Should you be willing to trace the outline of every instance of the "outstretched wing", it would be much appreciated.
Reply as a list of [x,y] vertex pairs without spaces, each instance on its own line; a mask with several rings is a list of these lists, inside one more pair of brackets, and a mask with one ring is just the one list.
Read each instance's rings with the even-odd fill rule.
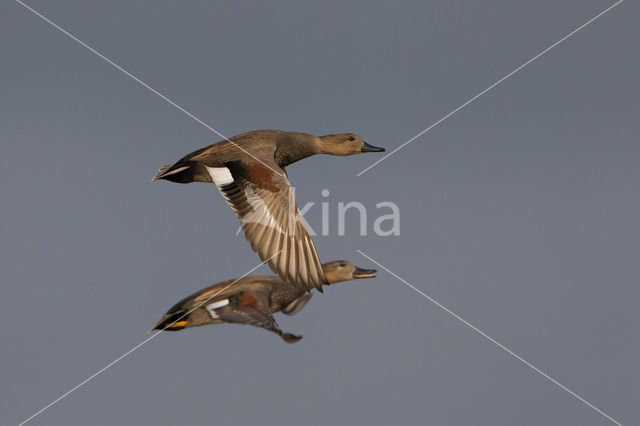
[[[301,286],[308,291],[315,287],[322,292],[322,285],[327,283],[312,240],[307,230],[302,216],[297,206],[293,191],[284,171],[274,162],[269,167],[252,159],[227,162],[223,167],[206,167],[212,179],[241,221],[241,227],[252,247],[263,261],[268,260],[269,267],[284,281],[297,287]],[[274,170],[281,171],[280,176]]]

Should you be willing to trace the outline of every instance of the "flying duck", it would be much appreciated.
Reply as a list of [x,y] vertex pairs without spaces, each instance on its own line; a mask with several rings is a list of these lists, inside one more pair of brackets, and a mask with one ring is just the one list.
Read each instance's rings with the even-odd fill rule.
[[241,221],[241,227],[253,250],[257,252],[262,261],[267,261],[272,271],[285,281],[309,291],[314,287],[322,293],[322,285],[327,283],[316,251],[294,197],[294,193],[284,168],[297,161],[316,154],[327,154],[343,156],[369,152],[382,152],[386,150],[367,144],[357,135],[352,133],[334,134],[319,136],[303,133],[274,130],[259,130],[241,134],[199,149],[185,156],[173,165],[162,167],[151,181],[162,179],[178,183],[207,182],[215,184]]
[[[272,314],[281,311],[287,315],[294,315],[304,307],[311,297],[311,293],[285,282],[274,276],[264,276],[257,275],[227,280],[210,286],[198,291],[176,303],[149,331],[158,330],[175,331],[208,324],[235,323],[247,324],[266,329],[277,334],[286,342],[293,343],[300,340],[302,336],[285,333],[279,328]],[[376,270],[361,269],[346,261],[339,260],[323,264],[322,269],[327,280],[326,285],[349,280],[375,277]]]

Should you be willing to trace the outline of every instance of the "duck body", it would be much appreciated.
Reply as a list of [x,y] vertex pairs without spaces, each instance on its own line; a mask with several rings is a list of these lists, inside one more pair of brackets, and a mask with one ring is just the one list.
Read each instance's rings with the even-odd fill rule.
[[[294,315],[306,305],[312,295],[305,290],[289,284],[274,276],[257,275],[234,279],[229,279],[202,289],[190,295],[173,305],[153,327],[150,331],[157,330],[178,331],[184,329],[212,324],[229,323],[242,323],[264,328],[277,334],[289,344],[297,341],[302,337],[281,331],[273,317],[273,313],[282,312],[288,315]],[[331,283],[361,278],[371,278],[375,276],[375,270],[360,269],[345,261],[334,261],[323,265]]]
[[[236,279],[230,279],[206,287],[184,298],[171,307],[165,315],[171,317],[178,313],[183,314],[193,309],[189,316],[185,318],[187,324],[182,325],[179,321],[167,330],[174,331],[179,329],[211,324],[218,324],[226,321],[211,315],[206,309],[216,309],[222,301],[228,301],[233,307],[240,306],[251,306],[263,311],[267,311],[272,314],[282,311],[288,305],[299,297],[307,293],[301,289],[291,286],[274,276],[264,275],[257,275]],[[256,303],[252,298],[240,299],[246,293],[253,295],[260,302]]]
[[204,182],[215,183],[206,167],[219,168],[226,167],[226,164],[244,160],[250,166],[256,164],[261,174],[268,173],[263,168],[273,173],[278,173],[288,165],[317,153],[317,137],[306,133],[284,131],[271,129],[243,133],[199,149],[185,156],[172,165],[161,168],[152,180],[163,179],[178,183]]
[[295,200],[294,194],[284,168],[295,162],[315,154],[327,154],[343,156],[367,152],[380,152],[385,150],[368,145],[357,134],[347,133],[316,136],[306,133],[269,129],[244,133],[199,149],[185,156],[172,165],[162,167],[154,177],[154,181],[160,179],[179,183],[202,182],[214,183],[241,221],[241,226],[252,248],[282,280],[310,291],[313,287],[322,292],[322,286],[327,283],[317,253]]

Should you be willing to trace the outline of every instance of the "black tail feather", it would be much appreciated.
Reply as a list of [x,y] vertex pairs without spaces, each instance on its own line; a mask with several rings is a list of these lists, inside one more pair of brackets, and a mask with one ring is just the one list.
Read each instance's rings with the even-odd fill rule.
[[149,330],[148,334],[155,330],[166,331],[178,331],[186,328],[187,322],[187,318],[186,311],[182,310],[182,311],[173,312],[165,315]]
[[194,181],[194,173],[195,165],[191,162],[178,162],[177,164],[164,166],[157,171],[156,175],[152,178],[152,182],[161,179],[177,183],[189,183]]

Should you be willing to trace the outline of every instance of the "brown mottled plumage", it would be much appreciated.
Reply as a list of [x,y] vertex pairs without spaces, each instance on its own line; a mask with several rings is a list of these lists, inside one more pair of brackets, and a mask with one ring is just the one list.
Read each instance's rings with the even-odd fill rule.
[[242,228],[253,249],[282,280],[310,291],[314,287],[320,291],[327,282],[314,246],[297,206],[291,186],[286,175],[285,166],[315,154],[350,155],[366,152],[381,152],[385,149],[370,146],[357,135],[350,133],[315,136],[310,134],[275,130],[260,130],[242,134],[205,147],[185,156],[172,166],[163,166],[152,180],[163,179],[179,183],[202,182],[216,183],[220,191],[242,222]]
[[[175,304],[149,331],[158,330],[177,331],[182,329],[210,324],[229,323],[242,323],[264,328],[277,334],[290,344],[297,341],[302,337],[280,331],[272,314],[281,311],[289,316],[301,311],[312,295],[302,288],[293,286],[273,276],[248,276],[236,280],[232,279],[215,284],[198,291]],[[328,284],[362,278],[374,278],[376,270],[366,270],[358,268],[346,261],[334,261],[321,265]]]

